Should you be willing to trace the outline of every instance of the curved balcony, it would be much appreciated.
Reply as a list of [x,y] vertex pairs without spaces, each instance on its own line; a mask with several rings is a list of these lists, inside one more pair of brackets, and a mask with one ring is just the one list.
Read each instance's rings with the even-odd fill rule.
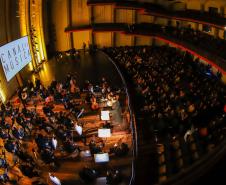
[[132,1],[126,1],[110,0],[104,1],[106,0],[88,0],[87,3],[90,6],[112,5],[116,8],[126,9],[139,10],[139,13],[148,15],[171,19],[173,19],[192,22],[201,24],[205,24],[211,26],[222,29],[224,29],[226,25],[226,18],[223,17],[218,14],[214,15],[211,14],[207,12],[201,12],[197,10],[172,11],[158,4],[152,3],[148,3]]

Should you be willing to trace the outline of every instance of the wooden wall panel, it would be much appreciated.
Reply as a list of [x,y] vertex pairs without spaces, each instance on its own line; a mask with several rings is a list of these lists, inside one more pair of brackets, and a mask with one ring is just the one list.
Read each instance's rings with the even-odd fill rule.
[[133,44],[133,38],[134,36],[127,35],[120,33],[115,33],[115,45],[118,46],[132,46]]
[[192,29],[196,29],[194,30],[198,29],[198,23],[190,22],[188,22],[188,26],[190,24]]
[[222,80],[226,85],[226,75],[224,75],[222,76]]
[[148,23],[152,23],[154,18],[153,16],[147,15],[143,15],[139,13],[137,13],[137,23],[144,23],[142,22]]
[[200,10],[201,8],[201,6],[200,1],[196,0],[187,0],[187,9]]
[[117,9],[116,10],[116,22],[119,23],[130,23],[128,24],[134,23],[134,20],[135,10],[118,9]]
[[65,1],[52,1],[52,23],[54,24],[56,32],[56,40],[55,49],[58,51],[64,51],[70,49],[70,41],[69,34],[64,32],[65,29],[68,25],[68,13],[67,0],[63,0]]
[[82,31],[78,32],[74,32],[73,34],[73,38],[74,46],[76,49],[82,49],[83,47],[83,41],[84,43],[85,41],[87,48],[90,42],[90,37],[91,33],[90,32],[92,31]]
[[[89,7],[87,5],[87,1],[85,0],[72,0],[72,25],[74,26],[81,25],[85,25],[90,23]],[[63,0],[65,1],[67,0]]]
[[[72,26],[77,26],[86,25],[90,24],[90,7],[87,6],[87,1],[85,0],[71,0],[72,2],[72,21],[71,19]],[[83,45],[83,42],[85,42],[87,46],[90,42],[91,38],[90,40],[91,35],[90,31],[82,31],[80,32],[74,32],[73,35],[73,44],[76,49],[82,49]]]
[[99,33],[94,33],[94,40],[95,44],[99,47],[111,47],[113,44],[112,45],[113,41],[113,34],[115,33],[111,32],[97,32]]
[[210,1],[206,1],[205,6],[205,11],[209,11],[209,7],[219,8],[218,9],[218,13],[220,13],[220,9],[222,5],[225,5],[225,1],[221,0],[208,0]]
[[[20,21],[19,17],[16,16],[18,16],[19,4],[18,0],[7,0],[9,13],[8,14],[8,19],[10,19],[6,22],[8,22],[8,27],[10,30],[10,38],[11,40],[15,40],[19,38],[20,38],[20,29],[17,28],[20,28]],[[9,30],[8,31],[9,33]]]
[[137,46],[142,45],[152,45],[152,37],[140,36],[136,36],[136,44]]
[[176,1],[169,6],[171,10],[176,11],[184,11],[186,8],[186,3],[184,3],[180,1],[178,2]]
[[107,6],[94,6],[93,9],[93,17],[94,23],[112,23],[113,21],[113,12],[114,14],[113,6],[109,5],[105,5]]
[[166,25],[167,25],[168,21],[168,19],[164,18],[157,17],[155,21],[155,24]]

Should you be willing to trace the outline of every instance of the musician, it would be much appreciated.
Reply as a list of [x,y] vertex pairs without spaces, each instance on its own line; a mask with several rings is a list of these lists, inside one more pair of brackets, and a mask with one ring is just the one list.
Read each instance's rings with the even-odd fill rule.
[[104,97],[106,94],[107,93],[111,92],[110,91],[110,87],[108,85],[108,83],[107,83],[105,78],[103,77],[101,81],[101,86],[100,84],[101,90],[101,91]]
[[120,123],[122,122],[122,112],[119,100],[119,95],[117,95],[113,97],[112,104],[112,112],[111,110],[112,115],[112,119],[117,122]]
[[54,149],[55,150],[56,150],[58,141],[57,140],[55,136],[54,137],[53,135],[52,139],[51,143],[52,141],[52,145]]
[[50,105],[51,106],[54,100],[54,97],[50,95],[45,98],[45,103],[46,105]]
[[55,176],[53,174],[49,173],[49,175],[51,182],[55,185],[61,185],[61,183],[59,179]]
[[17,92],[18,96],[24,107],[26,106],[27,93],[25,91],[24,92],[20,86],[17,90]]
[[28,97],[27,88],[25,88],[22,92],[21,96],[22,94],[22,100],[24,100],[26,104],[26,102]]
[[105,77],[102,77],[101,82],[101,84],[103,84],[107,85],[107,82]]
[[[108,92],[107,97],[107,106],[110,106],[110,108],[113,104],[114,100],[114,96],[113,92]],[[108,91],[109,91],[109,90],[108,89]]]
[[88,85],[88,90],[90,93],[94,93],[94,88],[92,84],[90,82]]
[[60,93],[62,92],[63,88],[63,84],[61,83],[57,83],[56,88],[57,92]]
[[31,97],[34,92],[34,85],[32,81],[28,80],[27,84],[28,90],[29,93],[28,93],[30,97]]
[[40,89],[41,81],[39,79],[35,79],[35,91],[41,90]]
[[81,126],[76,123],[75,122],[75,126],[74,127],[76,132],[76,136],[73,138],[80,140],[86,145],[86,136],[84,132],[83,133],[83,129],[82,126]]
[[83,128],[76,123],[75,125],[75,129],[78,134],[79,135],[80,135],[81,137]]

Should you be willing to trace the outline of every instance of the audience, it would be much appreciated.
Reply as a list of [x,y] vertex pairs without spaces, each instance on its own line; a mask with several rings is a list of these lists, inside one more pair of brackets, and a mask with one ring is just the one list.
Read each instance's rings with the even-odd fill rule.
[[226,89],[221,80],[221,75],[218,71],[215,75],[211,66],[201,63],[199,59],[195,59],[188,53],[182,52],[174,48],[166,46],[143,46],[127,47],[105,48],[103,49],[121,68],[132,82],[133,89],[130,90],[135,92],[136,96],[135,103],[136,114],[143,117],[143,127],[149,123],[146,129],[158,136],[154,139],[156,143],[161,142],[167,146],[167,142],[177,139],[181,142],[185,137],[186,139],[181,143],[186,145],[188,134],[194,136],[197,146],[202,148],[203,156],[212,147],[216,146],[225,136],[225,126],[226,118],[225,111]]
[[140,23],[142,24],[135,24],[130,26],[130,29],[126,30],[130,33],[141,34],[148,34],[161,35],[175,39],[180,41],[184,41],[186,43],[191,44],[191,46],[195,47],[204,51],[207,53],[210,53],[210,57],[212,55],[221,57],[226,60],[226,52],[224,52],[226,49],[226,42],[225,40],[218,37],[215,37],[207,32],[210,30],[202,31],[193,29],[190,24],[186,27],[182,27],[179,23],[176,27],[170,25],[164,26],[156,24],[144,23]]

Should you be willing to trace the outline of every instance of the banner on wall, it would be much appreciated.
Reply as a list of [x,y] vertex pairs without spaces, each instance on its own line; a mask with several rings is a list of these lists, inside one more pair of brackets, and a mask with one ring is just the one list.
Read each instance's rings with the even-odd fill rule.
[[6,44],[0,47],[0,60],[6,77],[7,81],[9,81],[22,69],[32,60],[29,46],[28,41],[28,36],[26,36],[21,38]]

